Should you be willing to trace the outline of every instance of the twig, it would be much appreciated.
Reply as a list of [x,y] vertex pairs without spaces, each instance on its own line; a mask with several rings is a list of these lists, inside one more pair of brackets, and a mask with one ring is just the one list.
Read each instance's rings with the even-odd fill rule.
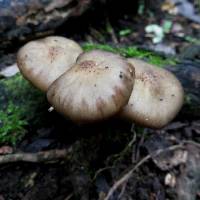
[[[126,147],[118,154],[113,155],[116,156],[118,156],[122,154],[127,151],[127,149],[131,148],[131,146],[135,143],[137,136],[137,132],[136,134],[135,130],[132,129],[132,126],[131,129],[132,134],[133,132],[133,137]],[[103,168],[99,169],[95,174],[92,180],[94,181],[100,173],[101,173],[109,169],[113,169],[115,166],[113,165],[111,166],[110,166]]]
[[130,132],[131,131],[132,134],[133,132],[133,137],[131,141],[130,141],[128,145],[130,148],[133,144],[134,143],[136,142],[137,136],[137,132],[135,130],[134,124],[132,124],[131,128]]
[[[147,161],[151,158],[151,155],[148,155],[145,157],[139,162],[130,170],[121,178],[112,186],[104,200],[109,200],[110,198],[117,189],[124,183],[128,181],[131,177],[134,171],[136,170]],[[154,155],[156,156],[166,151],[170,151],[175,150],[179,148],[183,148],[183,145],[181,144],[177,145],[171,146],[169,148],[163,149],[157,151],[156,150]]]
[[182,142],[186,144],[191,144],[199,148],[200,148],[200,143],[194,142],[196,141],[188,140],[183,140]]
[[119,42],[116,35],[114,30],[108,18],[106,21],[107,30],[110,35],[112,40],[114,44],[118,44]]
[[126,190],[127,182],[127,180],[123,185],[123,186],[120,193],[118,197],[118,200],[120,200],[124,194],[125,190]]
[[69,200],[75,195],[72,193],[68,195],[64,200]]
[[39,162],[45,162],[60,159],[66,158],[66,159],[70,157],[72,150],[70,147],[69,149],[55,150],[43,151],[35,153],[19,153],[3,155],[0,156],[0,164],[12,163],[17,162],[34,162],[32,163]]
[[107,166],[109,167],[105,167],[98,170],[97,171],[92,179],[92,181],[96,180],[96,179],[99,175],[100,174],[105,171],[111,169],[115,168],[113,167],[115,166]]

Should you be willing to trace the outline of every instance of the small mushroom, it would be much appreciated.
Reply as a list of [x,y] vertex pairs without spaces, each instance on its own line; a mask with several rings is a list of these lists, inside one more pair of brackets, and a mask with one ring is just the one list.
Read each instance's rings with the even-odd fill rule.
[[106,119],[120,111],[127,103],[131,94],[134,82],[134,70],[133,66],[120,56],[112,53],[99,50],[94,50],[81,54],[78,58],[76,64],[69,70],[59,77],[49,88],[47,93],[47,97],[49,101],[58,112],[63,113],[67,117],[76,122],[80,123],[84,123]]
[[50,84],[74,64],[78,56],[82,51],[81,47],[74,41],[63,37],[57,36],[51,36],[43,39],[36,40],[28,43],[19,50],[17,57],[17,63],[20,70],[23,75],[27,79],[40,89],[46,92]]
[[154,128],[161,128],[171,121],[176,115],[179,111],[183,103],[183,99],[184,95],[183,89],[180,83],[174,75],[170,72],[164,69],[156,67],[143,61],[137,59],[128,59],[128,62],[134,66],[135,70],[135,81],[133,90],[130,98],[128,103],[120,114],[123,117],[147,127]]

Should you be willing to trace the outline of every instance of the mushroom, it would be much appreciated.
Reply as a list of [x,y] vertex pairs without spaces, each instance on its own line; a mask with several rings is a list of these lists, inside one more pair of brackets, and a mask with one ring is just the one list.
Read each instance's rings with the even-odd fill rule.
[[92,51],[83,53],[79,56],[76,63],[73,67],[58,78],[49,88],[47,93],[47,97],[49,101],[56,110],[77,123],[86,123],[105,119],[117,113],[127,104],[133,88],[134,80],[134,70],[133,66],[120,56],[109,52],[98,50],[92,50]]
[[49,86],[55,80],[62,74],[70,68],[75,62],[78,56],[82,51],[81,47],[77,43],[72,40],[63,37],[57,36],[50,36],[43,39],[32,41],[28,43],[19,50],[17,57],[17,63],[20,70],[23,75],[27,79],[40,89],[46,92]]
[[135,70],[135,81],[133,90],[130,98],[128,104],[124,108],[120,114],[123,117],[132,121],[140,124],[147,127],[154,128],[161,128],[171,121],[176,115],[179,111],[183,103],[183,99],[184,95],[183,89],[180,83],[172,73],[164,69],[156,67],[141,60],[132,58],[127,61],[134,66]]

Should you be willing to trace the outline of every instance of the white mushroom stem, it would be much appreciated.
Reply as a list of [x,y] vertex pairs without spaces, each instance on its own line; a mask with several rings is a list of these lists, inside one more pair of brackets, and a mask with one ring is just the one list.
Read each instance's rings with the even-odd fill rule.
[[52,112],[54,109],[54,107],[52,105],[48,110],[48,112]]

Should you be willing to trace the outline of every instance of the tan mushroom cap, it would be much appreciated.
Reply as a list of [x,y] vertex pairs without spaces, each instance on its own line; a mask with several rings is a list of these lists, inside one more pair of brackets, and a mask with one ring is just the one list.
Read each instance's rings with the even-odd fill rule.
[[28,79],[34,85],[43,91],[47,91],[47,90],[51,83],[72,66],[75,62],[78,56],[82,51],[81,47],[74,41],[63,37],[57,36],[52,36],[42,39],[29,42],[19,50],[17,57],[17,61],[19,69],[26,79]]
[[134,80],[134,70],[133,66],[120,56],[112,53],[99,50],[95,50],[81,54],[78,58],[77,63],[73,67],[58,78],[49,88],[47,93],[47,97],[49,101],[58,112],[63,113],[67,117],[76,122],[80,123],[84,123],[101,120],[109,117],[115,114],[127,104],[133,88]]
[[174,75],[170,72],[164,69],[156,67],[143,61],[136,59],[132,58],[127,61],[134,66],[135,70],[135,81],[133,90],[127,106],[122,110],[121,116],[147,127],[154,128],[161,128],[171,121],[176,115],[179,111],[183,103],[183,99],[184,95],[183,89],[180,83]]

